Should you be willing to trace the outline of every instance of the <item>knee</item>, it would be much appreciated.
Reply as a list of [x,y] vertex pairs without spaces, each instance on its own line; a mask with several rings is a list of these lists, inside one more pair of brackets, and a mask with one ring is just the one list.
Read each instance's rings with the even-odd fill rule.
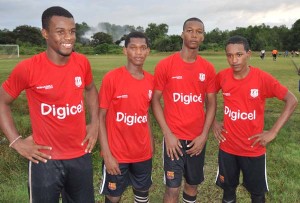
[[184,192],[189,195],[192,196],[196,196],[197,195],[197,191],[198,185],[190,185],[186,183],[185,182],[184,188]]
[[180,187],[176,188],[174,188],[166,187],[165,194],[165,196],[178,198],[179,197]]

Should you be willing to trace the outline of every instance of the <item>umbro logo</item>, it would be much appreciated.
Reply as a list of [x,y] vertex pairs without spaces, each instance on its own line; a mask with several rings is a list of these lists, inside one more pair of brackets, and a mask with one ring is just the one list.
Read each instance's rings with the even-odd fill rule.
[[128,95],[120,95],[116,97],[120,99],[121,98],[128,98]]
[[183,77],[181,76],[172,76],[172,79],[183,79]]

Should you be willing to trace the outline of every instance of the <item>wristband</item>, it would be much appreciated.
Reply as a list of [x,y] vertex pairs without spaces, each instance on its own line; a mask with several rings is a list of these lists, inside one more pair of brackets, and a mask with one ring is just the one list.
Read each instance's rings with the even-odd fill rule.
[[21,136],[19,136],[13,140],[9,145],[9,147],[13,147],[11,146],[19,139],[23,137]]

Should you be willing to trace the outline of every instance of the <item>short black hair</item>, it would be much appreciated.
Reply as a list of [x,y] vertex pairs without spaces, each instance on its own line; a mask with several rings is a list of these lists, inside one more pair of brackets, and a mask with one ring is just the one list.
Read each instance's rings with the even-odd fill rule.
[[184,30],[187,22],[191,21],[195,21],[199,22],[203,24],[203,28],[204,26],[204,25],[203,21],[196,17],[193,17],[188,19],[184,22],[183,26],[183,30]]
[[73,15],[67,10],[59,6],[54,6],[45,10],[42,15],[42,27],[43,29],[47,29],[49,28],[49,24],[50,20],[53,16],[61,16],[69,18],[73,18]]
[[125,47],[127,47],[130,42],[130,39],[133,38],[140,38],[145,39],[147,46],[148,47],[150,46],[149,41],[149,40],[145,34],[141,32],[135,31],[134,31],[130,33],[126,36],[125,41]]
[[250,46],[247,39],[241,36],[237,35],[230,37],[227,41],[225,45],[225,51],[227,46],[227,45],[232,44],[243,44],[245,50],[247,53],[250,49]]

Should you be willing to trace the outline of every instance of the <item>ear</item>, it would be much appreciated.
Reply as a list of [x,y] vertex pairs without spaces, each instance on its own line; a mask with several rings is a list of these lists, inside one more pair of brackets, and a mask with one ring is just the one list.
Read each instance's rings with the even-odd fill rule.
[[48,33],[46,29],[42,29],[41,33],[42,33],[43,38],[47,40],[48,38]]
[[252,51],[250,49],[247,53],[249,59],[251,57],[252,53]]

